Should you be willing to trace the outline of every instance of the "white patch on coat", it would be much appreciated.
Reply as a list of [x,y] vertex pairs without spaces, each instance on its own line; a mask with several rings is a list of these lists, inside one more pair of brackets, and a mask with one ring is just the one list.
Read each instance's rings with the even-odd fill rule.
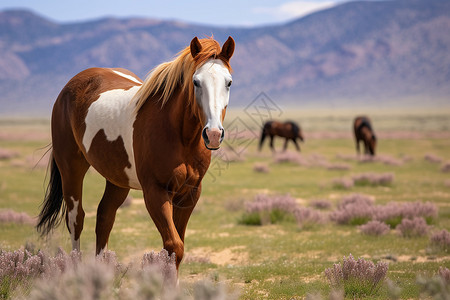
[[193,79],[199,83],[200,87],[195,87],[196,99],[199,101],[207,119],[205,127],[210,129],[215,128],[222,129],[222,117],[221,119],[222,110],[227,106],[229,101],[230,89],[228,85],[232,80],[232,77],[229,71],[220,59],[210,59],[199,68],[198,68],[194,74]]
[[135,165],[133,145],[133,126],[136,116],[134,112],[135,107],[130,101],[141,86],[135,86],[127,90],[121,89],[110,90],[100,94],[99,98],[89,107],[85,121],[86,127],[82,143],[88,153],[93,139],[98,132],[103,129],[108,141],[114,141],[121,137],[124,143],[124,147],[131,167],[125,167],[124,171],[128,177],[130,187],[136,189],[142,189],[137,177]]
[[78,209],[79,201],[75,200],[73,196],[71,196],[70,199],[71,200],[73,204],[73,208],[68,213],[68,225],[69,227],[72,244],[72,250],[80,250],[80,239],[76,240],[75,237],[75,226],[77,225],[77,221],[76,221],[78,213]]
[[130,80],[134,82],[140,84],[138,85],[142,85],[142,81],[141,81],[137,78],[134,77],[130,75],[125,74],[119,71],[113,70],[113,72],[120,76]]
[[101,258],[106,250],[107,249],[107,245],[105,245],[105,247],[100,250],[101,251],[97,254],[98,255],[96,256]]

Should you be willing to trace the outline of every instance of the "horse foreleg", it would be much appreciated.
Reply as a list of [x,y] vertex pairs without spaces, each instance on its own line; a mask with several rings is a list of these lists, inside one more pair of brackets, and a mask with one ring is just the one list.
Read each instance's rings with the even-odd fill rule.
[[355,140],[356,146],[357,155],[360,155],[360,140],[358,139]]
[[264,131],[262,131],[260,140],[259,145],[259,151],[261,151],[263,143],[266,137],[266,135],[264,129],[262,130]]
[[174,202],[173,209],[173,220],[179,235],[182,241],[184,242],[185,232],[189,219],[194,208],[200,196],[201,191],[201,187],[197,188],[198,189],[193,189],[189,192],[181,199],[174,199],[173,204]]
[[270,135],[270,147],[273,152],[275,151],[273,143],[274,141],[274,136],[272,135]]
[[106,181],[106,185],[104,193],[99,205],[97,209],[96,231],[96,255],[102,254],[105,249],[106,249],[109,238],[115,219],[117,209],[122,205],[126,198],[129,192],[130,188],[122,188],[115,185],[108,181]]
[[157,186],[152,186],[154,187],[144,189],[144,199],[146,207],[162,238],[164,247],[170,255],[175,252],[176,258],[176,263],[177,271],[184,254],[184,244],[175,226],[173,218],[173,206],[168,194],[167,190]]
[[286,138],[284,143],[283,150],[284,151],[288,150],[287,149],[287,145],[289,140],[290,139]]

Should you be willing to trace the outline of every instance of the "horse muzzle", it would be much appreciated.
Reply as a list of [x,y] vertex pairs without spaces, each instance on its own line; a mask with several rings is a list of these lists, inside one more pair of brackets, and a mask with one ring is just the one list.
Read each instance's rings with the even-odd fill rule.
[[205,147],[210,150],[218,150],[224,138],[224,129],[215,128],[211,129],[205,127],[202,132],[202,136],[205,144]]

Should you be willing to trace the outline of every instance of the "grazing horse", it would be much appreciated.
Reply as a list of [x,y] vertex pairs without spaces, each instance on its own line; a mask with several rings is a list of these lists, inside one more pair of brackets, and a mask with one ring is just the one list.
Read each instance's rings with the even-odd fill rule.
[[298,144],[296,139],[298,138],[302,141],[304,141],[301,129],[295,122],[289,121],[283,123],[276,121],[267,121],[263,127],[259,144],[259,151],[261,151],[264,140],[268,135],[270,138],[270,146],[273,152],[274,150],[273,141],[275,136],[285,137],[285,141],[283,150],[285,151],[287,148],[287,144],[289,140],[293,141],[296,147],[297,151],[300,151],[300,148]]
[[360,116],[355,118],[354,123],[354,132],[356,145],[357,153],[360,154],[360,142],[363,141],[364,145],[364,150],[365,154],[369,154],[373,156],[375,155],[375,151],[377,139],[371,125],[371,122],[369,118],[365,116]]
[[161,235],[164,247],[170,254],[175,253],[177,271],[183,257],[185,232],[188,221],[201,193],[201,182],[210,164],[211,151],[219,148],[224,136],[224,129],[222,125],[229,100],[230,87],[232,80],[230,62],[236,44],[230,36],[222,47],[213,38],[201,39],[195,37],[191,42],[190,46],[181,51],[175,59],[157,66],[143,83],[133,72],[122,69],[92,68],[83,71],[71,79],[62,90],[54,104],[51,123],[53,149],[50,164],[50,179],[36,229],[43,235],[48,234],[65,217],[74,250],[80,250],[80,239],[85,214],[82,203],[82,185],[85,174],[91,165],[106,179],[106,188],[97,210],[96,231],[96,254],[101,255],[106,248],[117,210],[125,200],[130,189],[142,190],[146,208]]

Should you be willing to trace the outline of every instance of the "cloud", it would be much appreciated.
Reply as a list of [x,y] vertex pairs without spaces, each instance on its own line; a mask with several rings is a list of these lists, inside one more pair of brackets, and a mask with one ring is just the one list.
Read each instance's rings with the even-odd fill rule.
[[253,13],[270,15],[280,20],[286,20],[294,18],[298,18],[323,9],[329,8],[338,4],[338,2],[334,1],[317,2],[309,1],[293,1],[284,3],[277,7],[256,7],[253,9]]

